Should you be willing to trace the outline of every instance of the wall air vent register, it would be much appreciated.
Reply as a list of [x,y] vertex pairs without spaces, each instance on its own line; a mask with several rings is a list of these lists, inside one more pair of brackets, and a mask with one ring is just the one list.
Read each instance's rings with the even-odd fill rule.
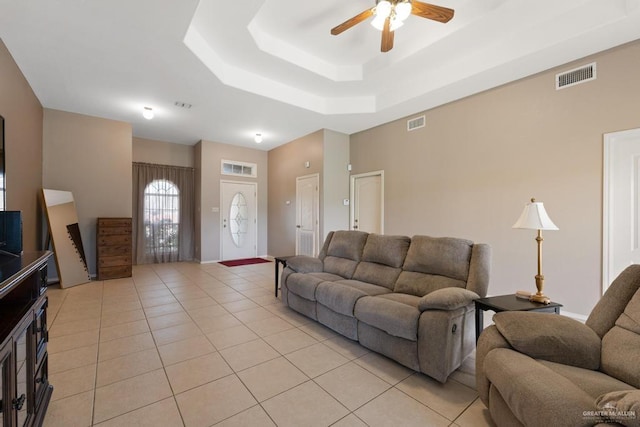
[[596,62],[557,74],[556,75],[556,90],[558,90],[596,79]]
[[407,131],[412,131],[421,128],[425,127],[425,115],[418,117],[407,120]]

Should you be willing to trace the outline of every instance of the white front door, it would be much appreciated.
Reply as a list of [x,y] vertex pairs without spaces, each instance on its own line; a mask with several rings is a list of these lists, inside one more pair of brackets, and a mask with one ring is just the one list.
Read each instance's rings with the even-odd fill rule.
[[319,229],[319,174],[314,174],[296,178],[296,255],[306,255],[315,257],[318,253]]
[[221,181],[221,250],[221,260],[230,260],[256,257],[257,252],[257,184],[228,181]]
[[351,176],[351,197],[352,201],[351,218],[351,229],[380,234],[384,233],[384,171],[377,171],[377,172],[355,175]]
[[631,264],[640,263],[640,129],[605,134],[604,138],[605,152],[604,176],[603,249],[603,293],[622,270]]

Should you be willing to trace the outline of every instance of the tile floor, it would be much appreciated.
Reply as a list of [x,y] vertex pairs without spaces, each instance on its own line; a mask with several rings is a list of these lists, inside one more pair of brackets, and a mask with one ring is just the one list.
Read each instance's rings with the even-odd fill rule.
[[474,391],[474,362],[471,358],[443,385],[377,354],[290,310],[273,296],[273,263],[229,268],[216,264],[175,263],[134,267],[133,278],[93,282],[64,290],[53,286],[49,288],[49,361],[50,381],[55,388],[44,423],[45,427],[130,426],[330,426],[492,426],[488,413]]

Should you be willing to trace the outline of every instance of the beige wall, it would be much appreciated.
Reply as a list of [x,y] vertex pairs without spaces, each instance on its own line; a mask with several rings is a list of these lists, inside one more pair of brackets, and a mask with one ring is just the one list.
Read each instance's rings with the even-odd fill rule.
[[[544,270],[547,294],[565,305],[564,310],[580,314],[588,314],[601,295],[602,235],[602,191],[603,133],[640,127],[638,104],[640,97],[640,41],[426,112],[426,128],[407,133],[405,119],[352,135],[351,142],[351,160],[354,174],[385,169],[385,233],[390,234],[454,236],[490,243],[493,248],[493,269],[489,292],[494,295],[512,293],[520,289],[533,291],[536,262],[535,231],[511,229],[525,204],[532,196],[545,203],[546,210],[561,230],[546,232],[544,236]],[[558,91],[554,87],[554,73],[588,63],[597,60],[597,80]]]
[[90,273],[95,275],[96,217],[132,217],[132,132],[131,125],[127,123],[49,109],[44,110],[44,135],[43,142],[44,150],[43,183],[44,188],[67,191],[71,191],[74,196],[82,238]]
[[348,169],[350,146],[350,139],[348,135],[329,130],[324,130],[323,155],[322,195],[321,230],[321,245],[329,231],[349,229],[349,206],[344,204],[344,200],[349,198],[349,173]]
[[[195,146],[196,190],[196,258],[202,262],[220,261],[220,212],[213,212],[212,208],[220,208],[220,180],[256,182],[258,191],[258,235],[257,256],[267,255],[267,236],[268,192],[267,179],[268,175],[267,158],[267,152],[248,148],[207,141],[201,141]],[[223,159],[257,164],[258,179],[221,175],[221,163]]]
[[[269,170],[268,180],[269,184],[269,244],[268,253],[273,256],[287,256],[295,253],[296,200],[296,178],[302,176],[318,173],[321,177],[322,183],[324,136],[324,131],[321,130],[270,150],[268,154]],[[310,168],[304,167],[308,160]]]
[[23,250],[32,250],[41,249],[42,242],[41,229],[42,213],[39,194],[42,187],[42,132],[43,108],[4,44],[0,39],[0,114],[5,120],[6,179],[7,191],[7,210],[22,210],[23,224]]
[[176,166],[187,167],[194,167],[194,147],[189,145],[178,144],[161,141],[133,137],[132,154],[133,162],[137,162]]

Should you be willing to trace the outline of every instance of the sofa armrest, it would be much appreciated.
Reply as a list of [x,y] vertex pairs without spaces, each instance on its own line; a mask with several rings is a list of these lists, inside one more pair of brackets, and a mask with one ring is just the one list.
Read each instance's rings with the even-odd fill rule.
[[594,370],[598,369],[600,364],[601,344],[601,339],[591,328],[573,319],[563,316],[544,313],[528,312],[502,312],[494,315],[493,320],[498,330],[514,349],[535,359],[542,359],[553,362]]
[[320,259],[303,255],[299,255],[287,259],[287,267],[296,272],[300,273],[323,272],[323,263]]
[[449,311],[464,307],[473,302],[474,299],[478,299],[479,297],[476,293],[463,288],[458,288],[453,287],[449,288],[445,288],[434,291],[424,296],[420,299],[418,307],[420,311],[433,310],[445,310]]

